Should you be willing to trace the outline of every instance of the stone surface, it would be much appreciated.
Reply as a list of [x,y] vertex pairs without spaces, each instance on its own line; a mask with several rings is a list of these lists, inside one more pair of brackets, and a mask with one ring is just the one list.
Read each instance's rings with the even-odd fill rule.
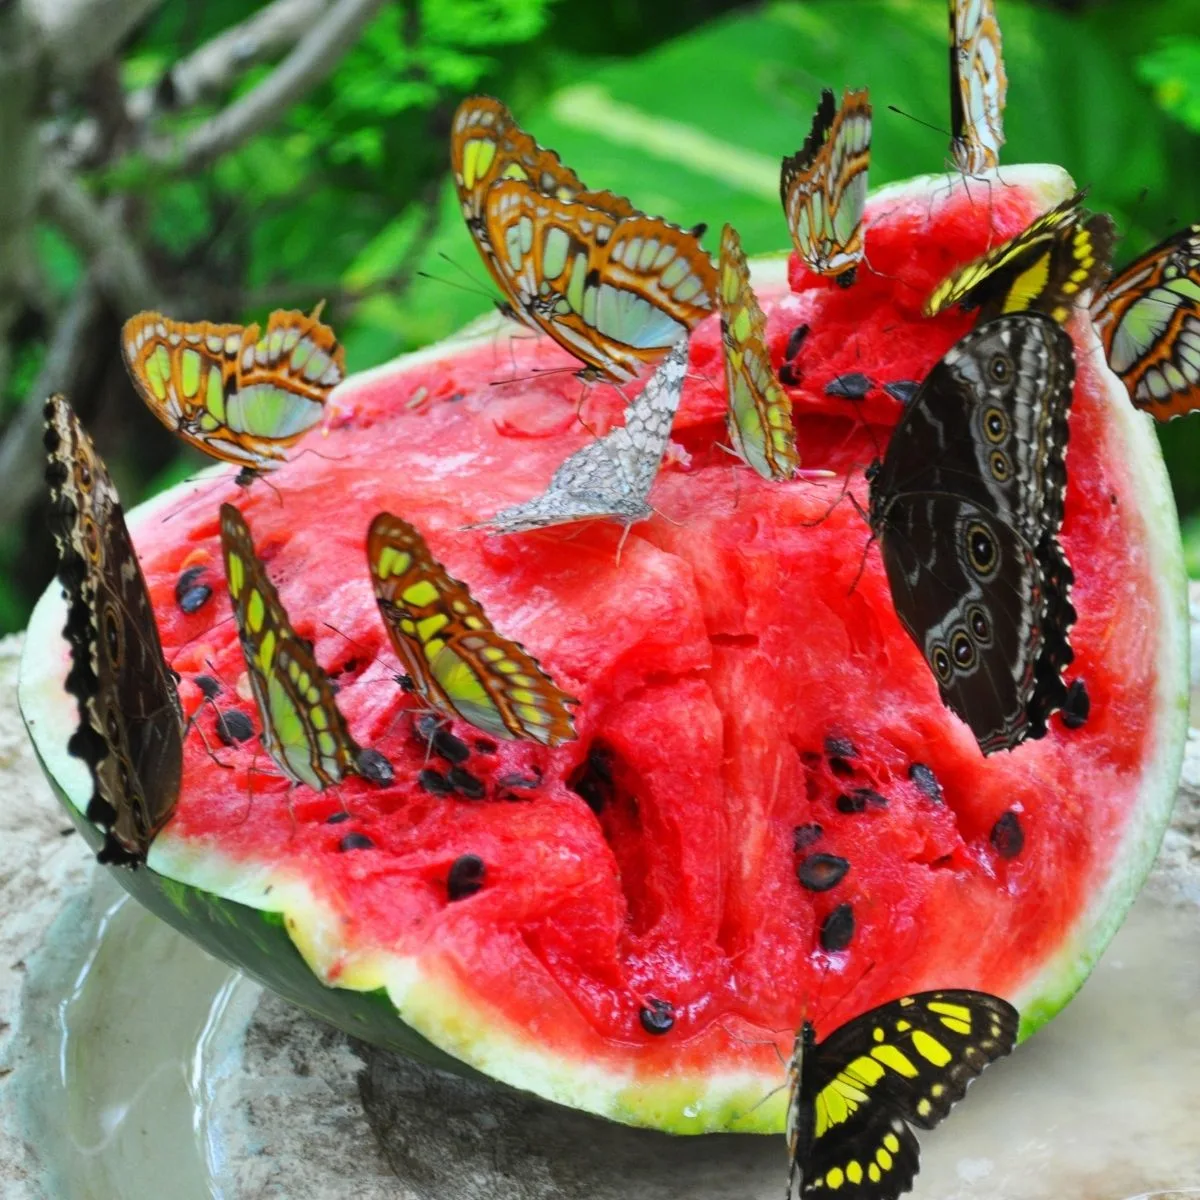
[[[635,1194],[642,1200],[779,1200],[786,1167],[782,1138],[718,1137],[681,1139],[615,1126],[518,1093],[447,1075],[353,1043],[230,972],[135,905],[92,863],[42,780],[16,711],[14,685],[19,639],[0,641],[0,826],[6,847],[0,863],[0,1191],[5,1200],[176,1200],[288,1198],[378,1200],[608,1200]],[[917,1195],[940,1200],[1038,1200],[1067,1195],[1085,1200],[1116,1200],[1160,1188],[1200,1189],[1200,1152],[1193,1114],[1200,1110],[1200,977],[1200,735],[1192,736],[1176,814],[1145,895],[1079,999],[1023,1052],[989,1072],[941,1132],[926,1135]],[[1200,630],[1200,593],[1194,593],[1193,630]]]

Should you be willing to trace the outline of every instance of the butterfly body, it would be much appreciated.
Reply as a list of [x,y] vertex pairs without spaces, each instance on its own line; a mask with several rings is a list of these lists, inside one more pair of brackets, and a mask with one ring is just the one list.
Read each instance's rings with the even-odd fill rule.
[[896,613],[933,672],[943,701],[968,724],[985,755],[1045,734],[1047,717],[1066,701],[1062,672],[1072,659],[1068,635],[1076,615],[1069,598],[1072,574],[1058,540],[1065,496],[1067,424],[1075,370],[1071,339],[1046,316],[1018,313],[981,326],[961,339],[931,371],[897,425],[884,458],[870,473],[869,521],[880,548]]
[[379,783],[391,783],[391,768],[379,754],[364,752],[351,736],[327,676],[315,660],[310,646],[299,638],[256,551],[250,530],[237,507],[225,502],[220,508],[220,534],[230,596],[251,688],[262,722],[262,744],[274,762],[294,784],[305,784],[318,792],[341,781],[348,772],[356,772]]
[[969,176],[998,166],[1000,146],[1004,144],[1003,120],[1007,83],[1002,54],[1001,38],[993,0],[949,0],[950,34],[950,69],[951,151],[958,169]]
[[319,321],[320,305],[311,315],[281,310],[271,313],[266,326],[177,322],[154,312],[141,313],[124,323],[121,348],[132,382],[152,412],[179,436],[207,454],[254,471],[270,470],[285,461],[293,444],[321,419],[329,392],[344,376],[344,353],[332,330]]
[[685,340],[671,350],[627,409],[625,423],[571,455],[557,468],[545,492],[529,501],[501,510],[481,525],[497,533],[512,533],[593,518],[614,518],[629,526],[653,515],[647,498],[666,448],[682,392],[688,361],[688,345]]
[[521,645],[500,635],[465,585],[445,571],[414,526],[394,515],[383,511],[372,520],[367,536],[367,556],[376,597],[389,637],[415,692],[445,716],[460,717],[479,729],[505,739],[526,738],[552,746],[576,737],[570,706],[579,702],[561,691]]
[[54,395],[46,404],[47,479],[51,497],[51,526],[60,553],[60,575],[70,609],[64,633],[71,647],[72,667],[65,686],[78,702],[80,724],[69,744],[69,751],[86,762],[94,783],[87,816],[107,831],[100,860],[134,866],[144,860],[151,841],[171,816],[178,798],[182,774],[183,719],[173,674],[165,661],[149,594],[128,533],[117,493],[105,466],[65,398]]
[[835,1197],[852,1200],[892,1200],[910,1188],[919,1166],[919,1146],[910,1126],[929,1130],[941,1121],[987,1064],[1009,1053],[1016,1040],[1019,1018],[1015,1009],[1001,998],[970,990],[938,990],[910,995],[877,1007],[844,1024],[819,1042],[811,1022],[801,1026],[789,1065],[788,1146],[790,1164],[788,1200],[804,1197]]
[[799,257],[812,272],[833,276],[842,287],[851,285],[863,253],[862,216],[866,198],[871,134],[871,107],[865,90],[844,92],[842,106],[836,109],[832,91],[824,90],[808,137],[799,152],[783,159],[781,174],[781,197],[791,236]]
[[1078,193],[1032,221],[1026,229],[978,259],[955,270],[934,289],[924,304],[925,315],[934,315],[955,304],[967,309],[978,309],[980,325],[1004,314],[1029,311],[1045,313],[1062,324],[1107,274],[1114,237],[1113,221],[1105,214],[1087,215],[1079,208],[1084,193]]
[[1121,377],[1134,404],[1164,421],[1200,408],[1200,225],[1193,225],[1160,243],[1116,275],[1097,296],[1091,313],[1112,370]]

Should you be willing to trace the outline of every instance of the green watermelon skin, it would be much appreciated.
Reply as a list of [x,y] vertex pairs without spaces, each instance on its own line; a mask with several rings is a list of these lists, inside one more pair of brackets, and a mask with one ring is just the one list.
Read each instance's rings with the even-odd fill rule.
[[[483,1074],[613,1119],[686,1134],[732,1129],[772,1132],[782,1127],[784,1096],[762,1099],[780,1080],[774,1048],[748,1044],[767,1035],[746,1021],[744,1042],[726,1036],[723,1053],[714,1052],[714,1039],[687,1046],[672,1069],[661,1041],[648,1047],[631,1037],[623,1048],[598,1044],[594,1056],[581,1053],[580,1044],[531,1035],[490,998],[476,996],[461,978],[406,954],[380,987],[380,970],[346,971],[339,962],[337,934],[307,883],[262,861],[251,868],[207,834],[179,819],[154,844],[148,868],[115,872],[123,885],[152,911],[219,957],[352,1035],[440,1065]],[[1159,627],[1147,633],[1156,665],[1156,690],[1147,699],[1146,733],[1129,768],[1133,801],[1125,824],[1114,827],[1111,854],[1087,882],[1086,902],[1054,924],[1049,950],[1044,945],[1010,997],[1022,1009],[1025,1036],[1054,1015],[1076,990],[1125,914],[1148,870],[1170,812],[1186,734],[1187,676],[1186,591],[1176,520],[1162,464],[1146,420],[1134,413],[1110,375],[1108,383],[1112,436],[1127,448],[1127,496],[1134,497],[1151,536],[1137,565],[1158,598]],[[76,808],[90,793],[85,771],[62,751],[70,729],[57,681],[66,670],[60,656],[45,653],[62,624],[61,604],[53,587],[31,622],[21,686],[21,708],[49,779],[91,845],[101,839]],[[501,375],[512,369],[498,342],[494,321],[473,333],[356,379],[340,394],[343,411],[364,424],[397,400],[390,387],[412,397],[449,386],[454,364],[487,347]],[[1005,168],[1005,178],[1021,186],[1026,203],[1045,208],[1069,192],[1071,184],[1060,171]],[[720,424],[719,395],[682,413],[680,440],[690,452]],[[936,181],[920,180],[876,195],[872,211],[885,211],[931,193]],[[831,344],[836,323],[816,355],[828,377],[854,368],[854,355]],[[719,380],[714,338],[696,338],[692,370]],[[137,539],[177,497],[166,496],[139,510],[130,521]],[[781,288],[782,263],[757,272],[767,309]],[[968,320],[953,313],[935,334],[948,346]],[[863,407],[866,420],[895,421],[874,393]],[[801,298],[822,286],[793,267],[792,289]],[[667,475],[653,499],[678,495],[687,478]],[[504,503],[530,493],[530,479],[518,478],[505,494]],[[953,246],[928,268],[932,278],[956,262]],[[833,988],[847,997],[857,983],[848,971]],[[655,535],[665,547],[682,535],[670,527]],[[881,1001],[859,988],[852,1005]],[[873,263],[890,270],[882,249]],[[637,1066],[654,1053],[652,1070]]]

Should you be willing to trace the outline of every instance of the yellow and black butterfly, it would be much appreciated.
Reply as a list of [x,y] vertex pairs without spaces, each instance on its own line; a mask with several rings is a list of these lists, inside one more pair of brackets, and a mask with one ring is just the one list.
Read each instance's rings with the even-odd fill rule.
[[739,454],[758,474],[767,479],[791,479],[799,465],[790,402],[773,372],[765,342],[766,319],[751,288],[749,271],[737,232],[727,223],[722,232],[719,266],[719,299],[728,403],[727,422],[730,435]]
[[950,36],[950,67],[951,151],[960,172],[973,175],[998,165],[1000,146],[1004,144],[1003,120],[1007,83],[1002,54],[1001,38],[993,0],[949,0]]
[[532,739],[550,747],[576,737],[569,707],[579,702],[561,691],[522,646],[498,634],[465,585],[448,574],[430,552],[422,536],[410,523],[383,511],[372,520],[367,537],[367,556],[377,601],[395,652],[423,700],[449,717],[458,716],[479,729],[503,739]]
[[150,843],[175,810],[182,775],[183,719],[173,673],[165,661],[149,594],[128,533],[118,495],[103,461],[64,396],[54,395],[45,404],[46,478],[50,493],[50,521],[60,558],[59,574],[69,605],[64,633],[70,645],[72,664],[65,687],[77,700],[80,724],[67,745],[71,754],[84,760],[93,779],[93,793],[85,815],[106,830],[100,861],[135,866],[144,860]]
[[392,783],[393,771],[387,760],[375,750],[364,750],[355,742],[336,703],[333,688],[306,644],[298,637],[254,547],[250,530],[238,508],[225,502],[220,509],[220,534],[231,601],[251,687],[262,722],[262,745],[288,779],[320,791],[341,781],[347,773],[354,772],[378,784]]
[[531,326],[546,333],[585,364],[583,378],[627,382],[663,356],[715,308],[718,276],[695,234],[645,214],[620,217],[580,202],[565,201],[541,193],[527,181],[507,178],[492,185],[485,198],[485,224],[498,280],[511,304]]
[[1108,274],[1114,235],[1113,221],[1105,214],[1087,215],[1080,207],[1084,193],[1080,191],[1036,219],[1019,234],[979,258],[955,270],[935,288],[924,304],[925,315],[934,315],[956,303],[967,309],[978,308],[980,325],[1002,314],[1030,311],[1043,312],[1061,324]]
[[271,312],[264,333],[258,324],[248,325],[177,322],[152,311],[138,314],[124,324],[121,349],[132,381],[149,408],[168,428],[205,453],[257,473],[284,463],[293,444],[321,419],[327,397],[344,376],[344,352],[333,331],[319,320],[321,304],[308,316],[293,310]]
[[841,107],[835,110],[833,91],[824,90],[808,137],[799,152],[782,160],[781,197],[792,240],[803,263],[814,272],[834,277],[841,286],[852,285],[863,250],[862,216],[866,198],[871,134],[871,110],[867,90],[845,91]]
[[840,1200],[892,1200],[909,1189],[918,1170],[919,1145],[910,1125],[929,1130],[939,1123],[987,1065],[1010,1052],[1018,1035],[1019,1015],[1004,999],[974,990],[942,990],[909,995],[859,1015],[818,1043],[812,1023],[805,1022],[798,1035],[789,1068],[788,1145],[790,1164],[788,1197],[836,1197]]
[[1112,370],[1121,377],[1134,404],[1163,421],[1200,409],[1200,225],[1192,225],[1160,243],[1121,271],[1101,291],[1092,306],[1092,316]]

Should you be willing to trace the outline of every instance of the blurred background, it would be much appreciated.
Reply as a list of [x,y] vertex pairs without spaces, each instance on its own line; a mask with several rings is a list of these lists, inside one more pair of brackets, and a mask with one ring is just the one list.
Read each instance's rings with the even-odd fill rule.
[[[713,0],[661,5],[640,0],[172,0],[0,0],[0,631],[18,630],[54,570],[42,491],[41,402],[51,390],[67,390],[107,459],[127,506],[200,466],[136,399],[120,364],[119,325],[136,310],[156,307],[175,317],[249,322],[276,307],[310,308],[321,297],[355,371],[442,337],[490,306],[486,275],[459,216],[447,170],[448,127],[458,100],[477,90],[499,95],[540,142],[556,148],[593,188],[610,188],[684,226],[706,220],[710,250],[725,219],[737,225],[750,254],[782,249],[788,241],[778,195],[779,158],[803,142],[821,87],[870,86],[875,113],[871,184],[944,168],[948,147],[946,0],[796,0],[766,5]],[[997,0],[1009,81],[1004,163],[1056,161],[1091,188],[1089,207],[1111,211],[1123,236],[1118,264],[1200,216],[1200,0]],[[1200,572],[1200,415],[1161,429],[1195,573]]]

